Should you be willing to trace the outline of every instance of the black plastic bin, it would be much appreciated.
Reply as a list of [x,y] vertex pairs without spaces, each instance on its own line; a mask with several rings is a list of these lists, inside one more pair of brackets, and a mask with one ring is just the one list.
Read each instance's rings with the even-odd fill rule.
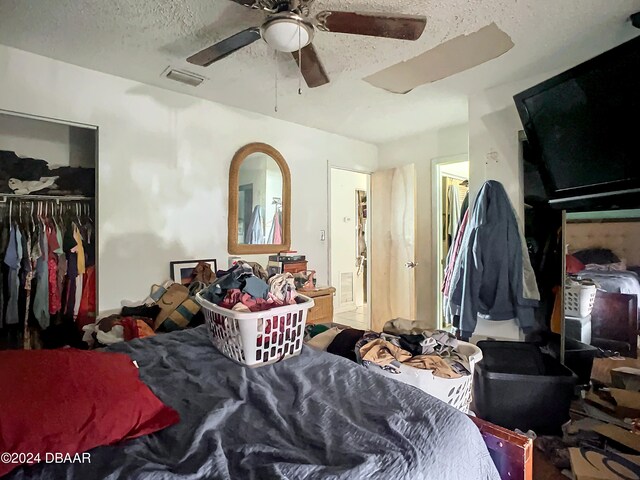
[[[565,365],[577,375],[578,379],[578,384],[583,385],[589,384],[594,359],[598,353],[598,349],[592,345],[586,344],[574,339],[565,337]],[[550,345],[556,358],[560,358],[560,340],[558,335],[558,341],[551,344]]]
[[519,342],[480,341],[477,346],[483,351],[483,360],[476,365],[473,382],[474,396],[474,409],[479,417],[509,429],[532,430],[538,434],[547,435],[560,434],[562,425],[569,419],[569,411],[577,378],[573,372],[551,356],[542,354],[536,345]]

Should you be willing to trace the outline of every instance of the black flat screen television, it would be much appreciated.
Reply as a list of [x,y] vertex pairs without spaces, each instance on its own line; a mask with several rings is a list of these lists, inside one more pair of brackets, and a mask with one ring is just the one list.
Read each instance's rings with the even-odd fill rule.
[[619,196],[625,202],[640,200],[640,36],[514,96],[515,102],[534,156],[540,159],[540,170],[550,202],[563,208],[573,202],[584,203],[584,198],[602,198]]

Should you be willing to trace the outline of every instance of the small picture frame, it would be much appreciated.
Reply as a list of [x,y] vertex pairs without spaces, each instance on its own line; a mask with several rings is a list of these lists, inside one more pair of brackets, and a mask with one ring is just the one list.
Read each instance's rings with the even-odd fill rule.
[[201,262],[205,262],[209,264],[214,274],[217,270],[217,263],[216,259],[204,259],[202,260],[194,260],[174,261],[170,262],[170,275],[172,280],[183,285],[189,285],[192,278],[194,268]]

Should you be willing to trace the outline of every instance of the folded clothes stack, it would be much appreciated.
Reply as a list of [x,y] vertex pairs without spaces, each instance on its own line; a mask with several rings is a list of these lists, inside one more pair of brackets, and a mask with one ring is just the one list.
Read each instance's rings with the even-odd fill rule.
[[216,279],[207,287],[199,293],[206,300],[225,308],[241,312],[253,312],[262,311],[281,306],[295,304],[297,295],[293,275],[289,273],[277,274],[266,280],[266,275],[262,275],[260,271],[256,271],[251,264],[244,262],[239,262],[229,270],[216,272]]

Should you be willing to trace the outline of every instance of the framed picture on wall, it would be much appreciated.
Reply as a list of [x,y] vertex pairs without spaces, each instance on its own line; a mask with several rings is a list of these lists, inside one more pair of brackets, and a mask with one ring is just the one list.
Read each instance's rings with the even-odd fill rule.
[[170,262],[170,275],[172,280],[183,285],[189,285],[197,272],[194,271],[199,263],[203,262],[209,265],[214,275],[217,270],[217,263],[216,259],[204,259],[202,260],[194,260],[174,261]]

